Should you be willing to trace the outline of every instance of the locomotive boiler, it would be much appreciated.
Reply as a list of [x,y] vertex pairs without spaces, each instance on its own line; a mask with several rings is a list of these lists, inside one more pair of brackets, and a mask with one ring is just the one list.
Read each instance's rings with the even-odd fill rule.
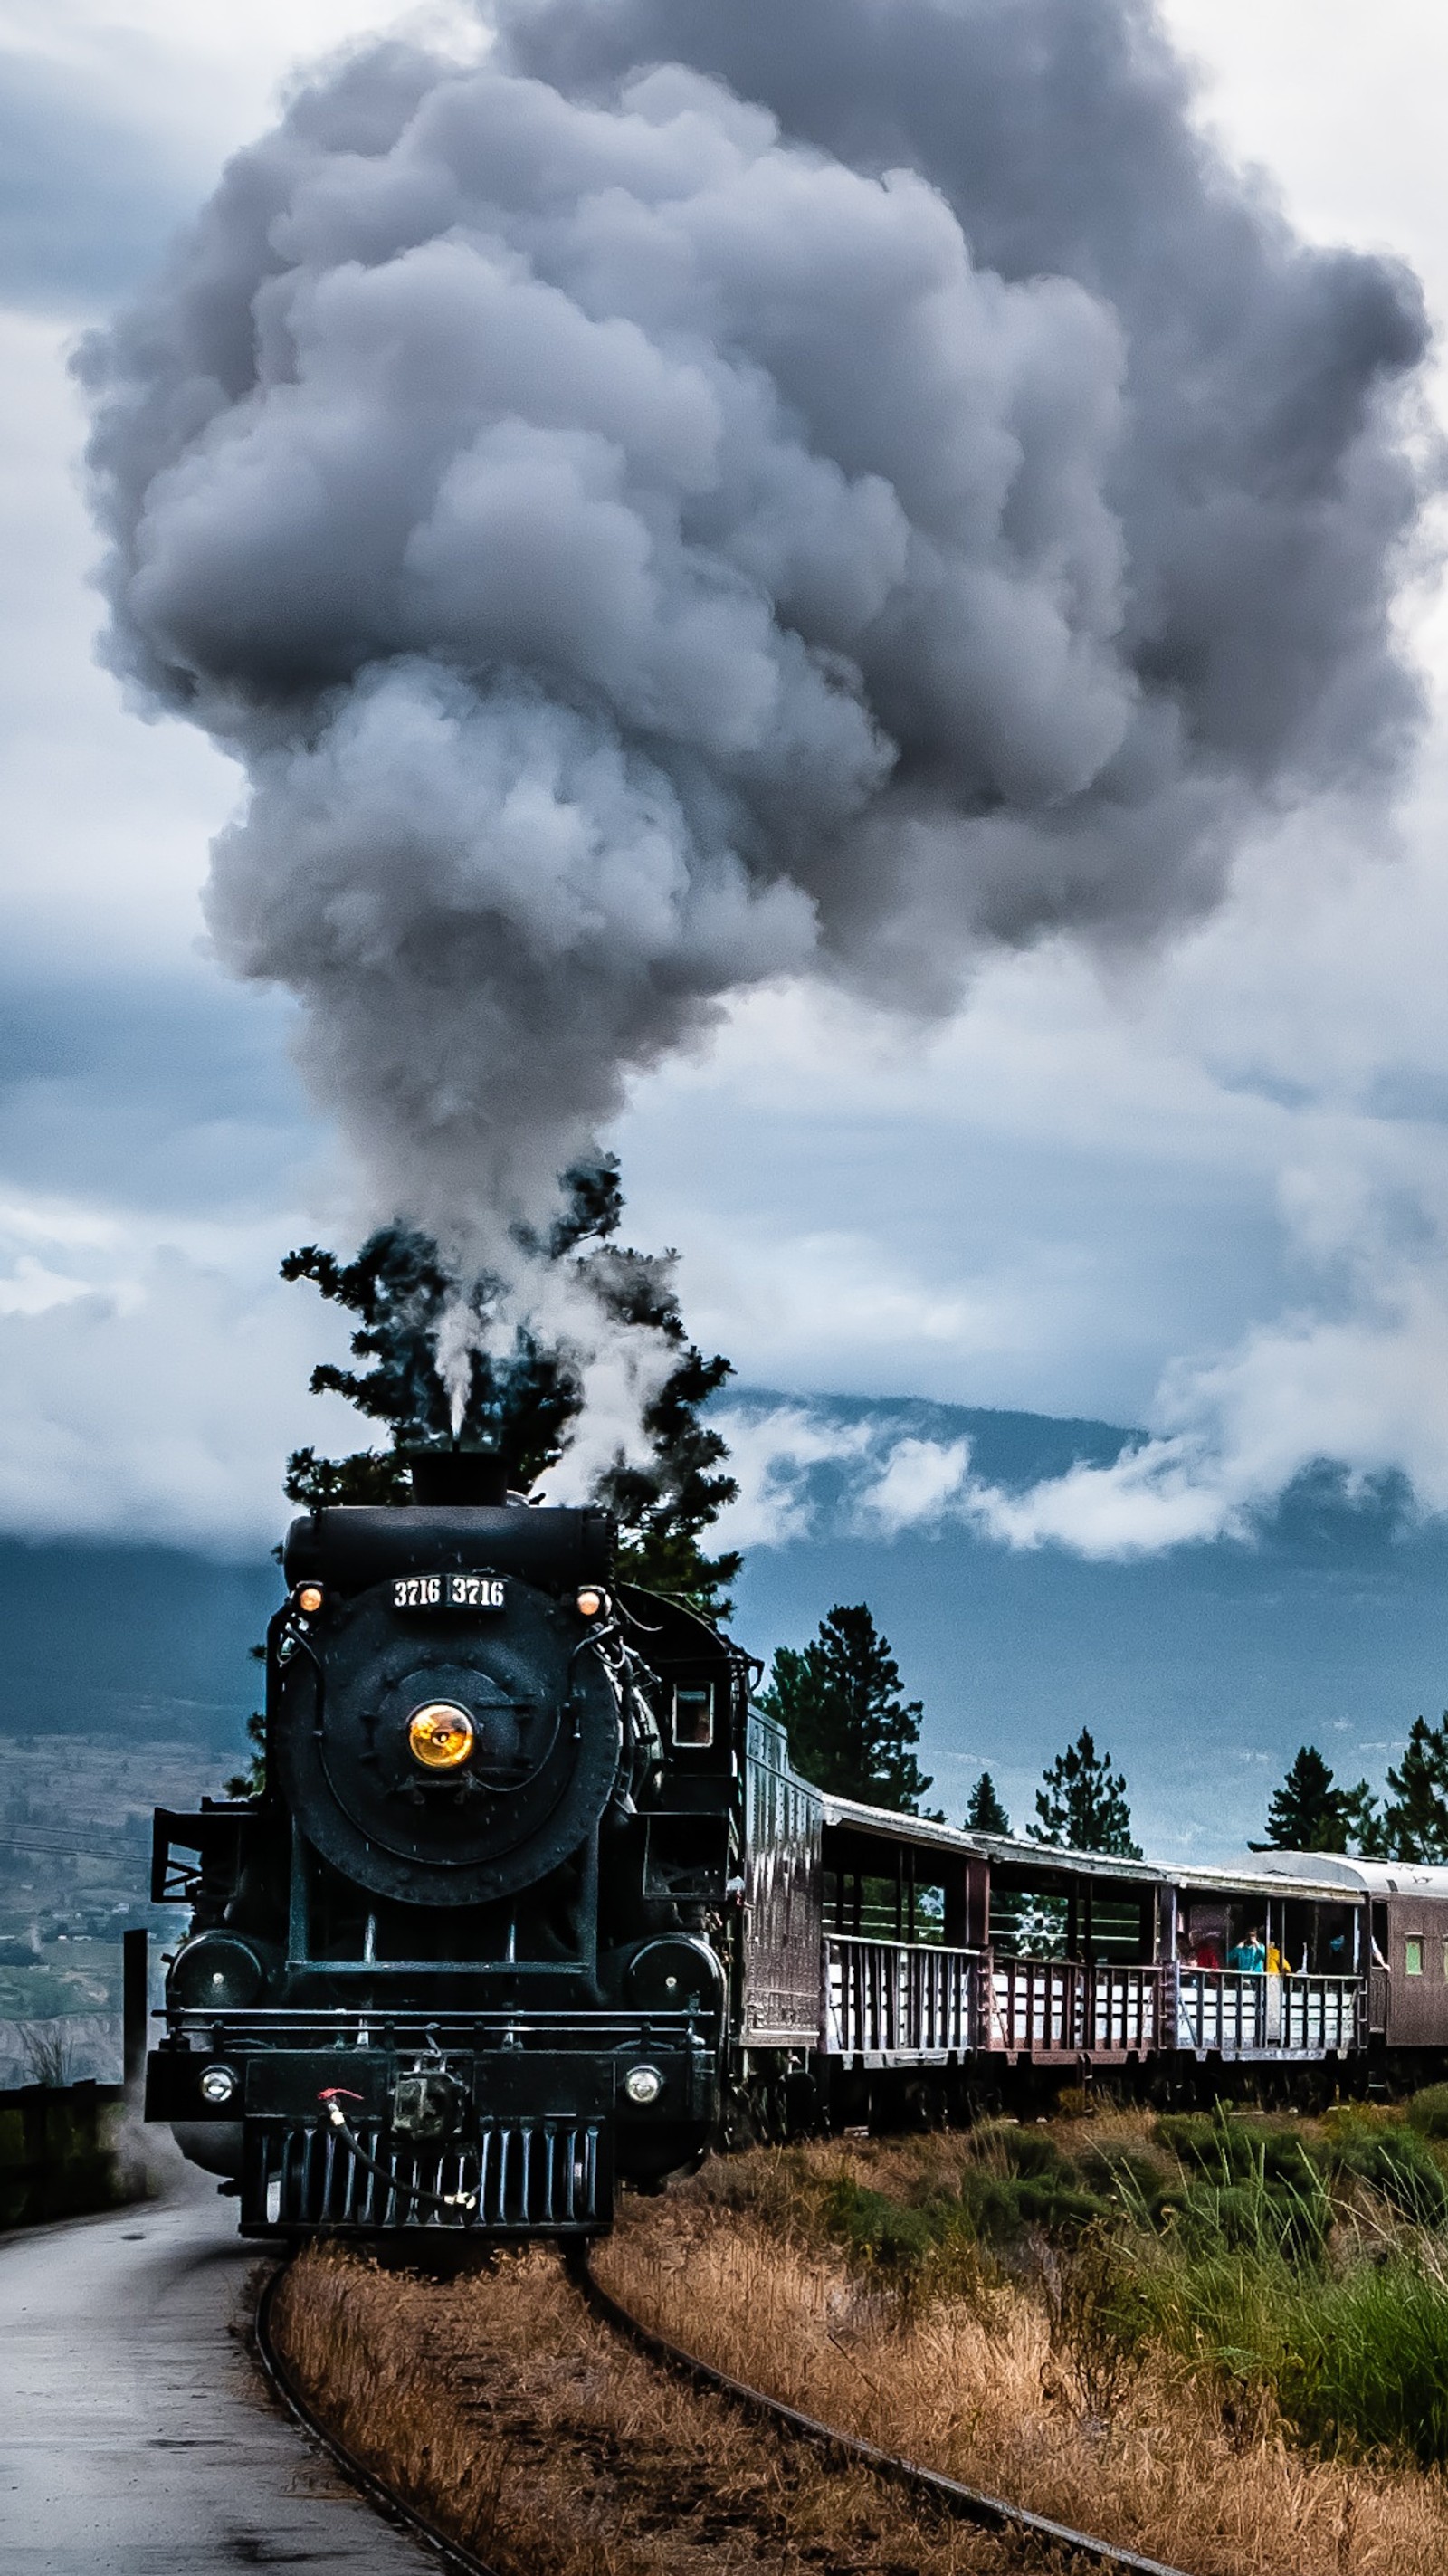
[[590,2233],[607,2226],[619,2177],[645,2184],[699,2155],[719,2120],[731,1892],[739,1890],[735,1783],[748,1677],[740,1652],[684,1607],[615,1582],[613,1523],[597,1510],[529,1507],[507,1496],[494,1460],[458,1452],[416,1455],[407,1505],[321,1507],[294,1521],[282,1552],[287,1596],[266,1637],[266,1793],[157,1817],[153,1895],[190,1901],[192,1926],[168,1968],[165,2037],[148,2059],[147,2112],[239,2197],[242,2233]]

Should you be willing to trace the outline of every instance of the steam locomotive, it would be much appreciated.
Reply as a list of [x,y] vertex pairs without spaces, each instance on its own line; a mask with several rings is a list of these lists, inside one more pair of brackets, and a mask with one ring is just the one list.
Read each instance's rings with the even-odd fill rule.
[[720,2121],[729,1909],[739,1890],[736,1785],[749,1673],[740,1651],[684,1607],[614,1582],[614,1525],[597,1510],[529,1508],[507,1497],[493,1459],[441,1451],[415,1457],[409,1505],[323,1507],[294,1522],[282,1553],[288,1595],[267,1632],[266,1795],[157,1816],[152,1895],[191,1904],[191,1928],[168,1968],[166,2037],[148,2058],[146,2116],[172,2123],[184,2151],[239,2195],[244,2234],[478,2227],[494,2232],[584,2232],[606,2225],[618,2176],[645,2183],[696,2158]]
[[408,1504],[320,1508],[294,1522],[282,1551],[287,1595],[267,1634],[266,1794],[156,1817],[152,1896],[191,1907],[191,1927],[168,1967],[164,2035],[147,2060],[146,2110],[239,2200],[243,2234],[286,2238],[321,2231],[394,2241],[436,2260],[442,2240],[589,2235],[608,2227],[618,2182],[651,2187],[725,2137],[958,2118],[1102,2076],[1176,2100],[1419,2083],[1448,2064],[1448,1870],[1275,1852],[1229,1868],[1154,1864],[976,1834],[823,1794],[792,1771],[782,1731],[750,1699],[750,1659],[686,1607],[616,1580],[609,1517],[509,1499],[491,1458],[433,1451],[415,1457]]

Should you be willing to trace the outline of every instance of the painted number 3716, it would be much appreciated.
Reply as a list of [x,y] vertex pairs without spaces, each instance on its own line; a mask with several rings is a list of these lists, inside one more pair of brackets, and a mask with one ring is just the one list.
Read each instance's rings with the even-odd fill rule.
[[392,1581],[392,1607],[401,1610],[443,1610],[502,1611],[506,1604],[503,1578],[484,1574],[414,1575]]

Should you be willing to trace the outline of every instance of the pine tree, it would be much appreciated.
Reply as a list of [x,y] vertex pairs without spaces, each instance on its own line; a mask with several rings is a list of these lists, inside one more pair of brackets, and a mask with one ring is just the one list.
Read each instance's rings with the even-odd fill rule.
[[[307,1280],[359,1320],[350,1348],[364,1370],[322,1363],[311,1374],[312,1391],[339,1393],[368,1419],[386,1426],[389,1446],[322,1460],[307,1446],[290,1457],[284,1490],[305,1505],[401,1501],[408,1491],[403,1450],[418,1446],[488,1446],[500,1451],[511,1485],[525,1492],[557,1462],[585,1400],[580,1354],[520,1323],[501,1357],[493,1324],[501,1293],[500,1281],[485,1275],[465,1284],[453,1277],[434,1240],[415,1228],[394,1224],[376,1231],[348,1264],[314,1244],[286,1256],[282,1277]],[[651,1256],[616,1244],[623,1204],[616,1159],[607,1155],[565,1174],[563,1211],[545,1238],[519,1231],[520,1245],[537,1261],[569,1264],[575,1289],[594,1304],[610,1332],[648,1331],[673,1360],[641,1416],[650,1454],[642,1464],[615,1459],[594,1481],[593,1500],[616,1513],[620,1526],[619,1571],[625,1579],[674,1595],[713,1620],[729,1617],[727,1590],[742,1560],[736,1551],[707,1556],[699,1541],[738,1487],[723,1469],[725,1441],[701,1419],[702,1408],[732,1372],[723,1356],[708,1358],[688,1341],[673,1285],[674,1255]]]
[[1109,1753],[1098,1756],[1090,1730],[1084,1727],[1078,1739],[1047,1768],[1035,1801],[1038,1820],[1028,1828],[1033,1838],[1042,1843],[1139,1859],[1144,1855],[1132,1837],[1124,1774],[1111,1772]]
[[966,1829],[988,1835],[1010,1835],[1010,1819],[999,1796],[989,1770],[982,1772],[972,1790],[964,1821]]
[[1282,1783],[1269,1800],[1266,1831],[1271,1848],[1287,1851],[1346,1852],[1349,1832],[1349,1793],[1335,1786],[1333,1773],[1315,1746],[1301,1746]]
[[1376,1795],[1364,1777],[1342,1793],[1348,1850],[1363,1858],[1386,1858],[1391,1856],[1385,1821]]
[[1438,1864],[1448,1860],[1448,1714],[1446,1710],[1440,1725],[1430,1728],[1421,1715],[1414,1721],[1399,1768],[1389,1768],[1382,1824],[1387,1858]]
[[932,1784],[914,1759],[923,1713],[920,1702],[903,1702],[900,1671],[866,1604],[835,1606],[804,1649],[778,1649],[761,1704],[787,1731],[792,1762],[804,1776],[832,1793],[901,1812],[919,1812],[921,1799]]

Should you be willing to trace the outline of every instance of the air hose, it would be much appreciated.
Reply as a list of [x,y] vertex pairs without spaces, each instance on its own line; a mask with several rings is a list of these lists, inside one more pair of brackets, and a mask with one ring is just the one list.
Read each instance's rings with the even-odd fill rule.
[[[325,2117],[332,2130],[340,2137],[357,2163],[405,2201],[424,2204],[438,2209],[477,2212],[478,2192],[436,2193],[416,2184],[402,2183],[394,2172],[369,2154],[350,2126],[340,2104],[338,2093],[346,2088],[327,2088],[318,2097],[325,2107]],[[361,2099],[349,2093],[348,2098]]]

